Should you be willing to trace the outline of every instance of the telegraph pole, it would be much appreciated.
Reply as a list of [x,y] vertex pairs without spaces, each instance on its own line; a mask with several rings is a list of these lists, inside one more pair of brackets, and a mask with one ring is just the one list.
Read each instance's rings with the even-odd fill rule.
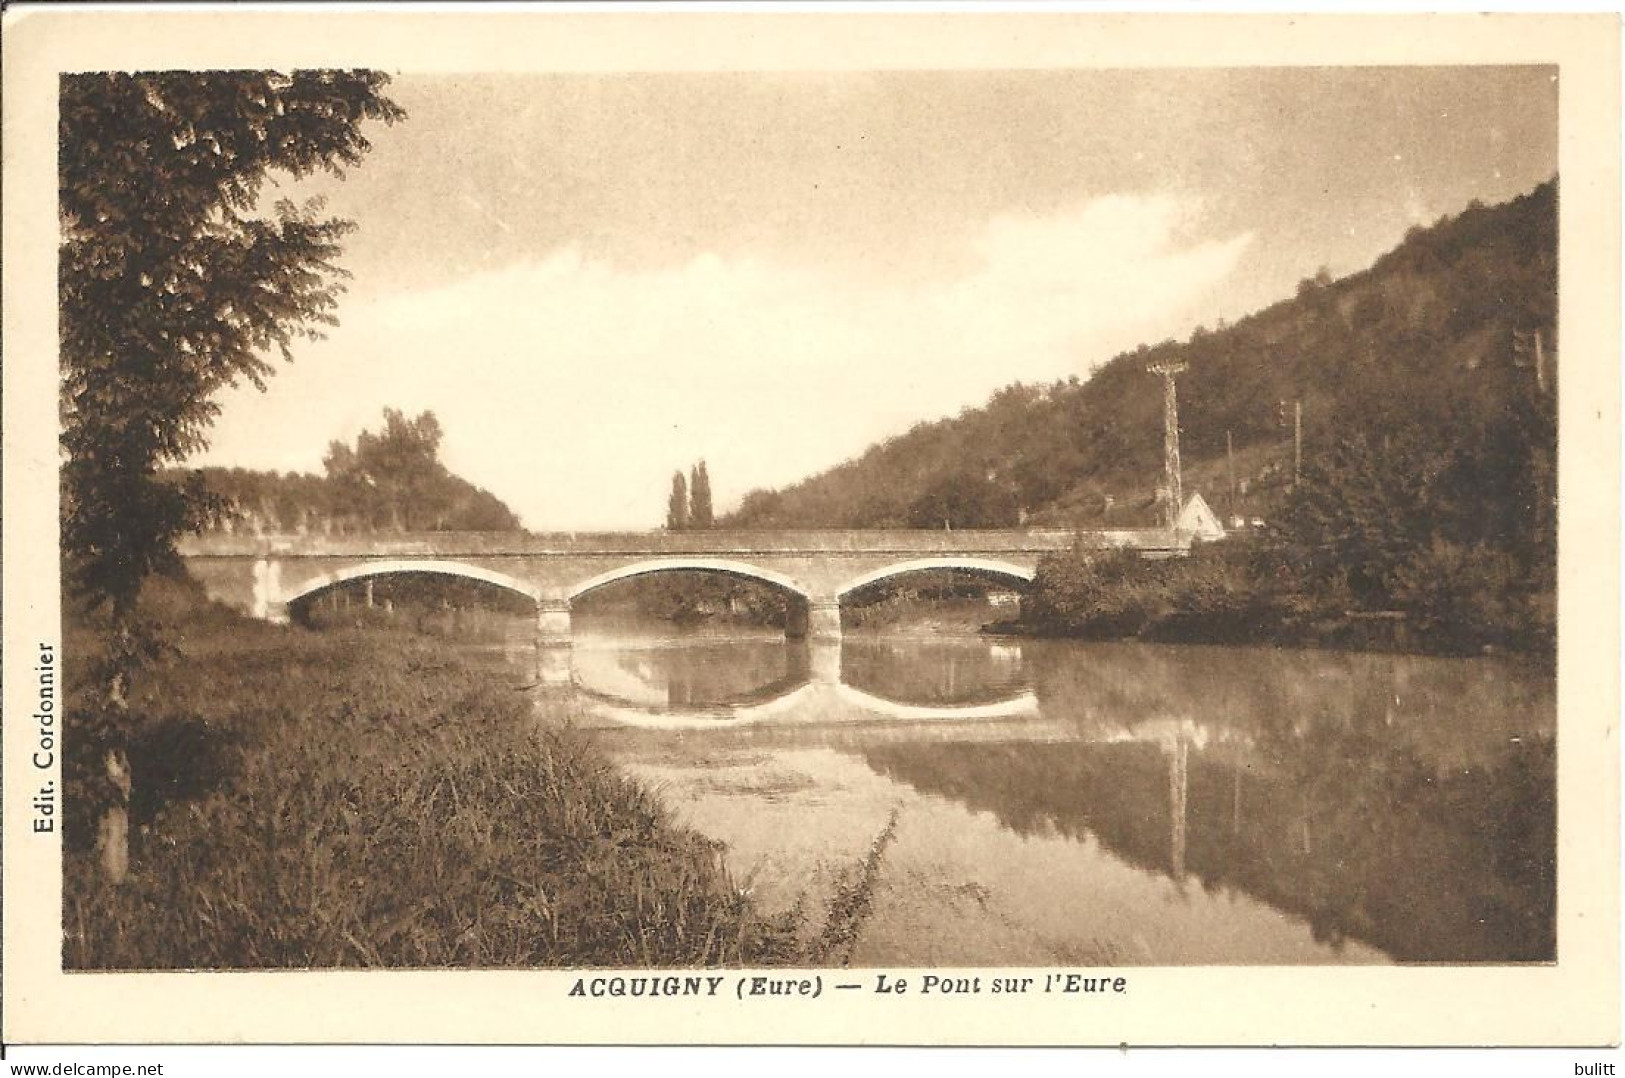
[[1229,483],[1228,511],[1232,521],[1238,516],[1237,509],[1237,500],[1238,496],[1233,447],[1232,432],[1226,429],[1226,446],[1227,468]]
[[[1301,398],[1293,401],[1291,425],[1292,429],[1291,435],[1293,468],[1292,473],[1292,486],[1295,487],[1301,479],[1302,453],[1302,409]],[[1287,402],[1281,399],[1278,403],[1278,427],[1284,429],[1287,425]]]
[[1294,487],[1301,481],[1302,451],[1302,411],[1301,400],[1294,400],[1294,460],[1293,481]]
[[1544,394],[1547,388],[1543,334],[1538,328],[1530,333],[1513,330],[1513,364],[1518,367],[1533,367],[1537,389]]
[[1164,384],[1165,468],[1169,494],[1168,523],[1170,530],[1175,528],[1183,505],[1177,405],[1175,382],[1175,376],[1188,368],[1185,363],[1160,363],[1148,366],[1146,371],[1162,376]]

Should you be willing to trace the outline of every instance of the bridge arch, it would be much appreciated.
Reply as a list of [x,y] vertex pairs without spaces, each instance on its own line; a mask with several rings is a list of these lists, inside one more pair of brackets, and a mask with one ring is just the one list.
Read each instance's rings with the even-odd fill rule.
[[1004,698],[983,703],[915,705],[892,700],[842,682],[835,687],[839,697],[857,708],[894,719],[921,721],[937,721],[993,719],[1036,715],[1040,713],[1038,698],[1032,690],[1025,690]]
[[893,577],[926,570],[959,570],[1001,577],[1028,585],[1034,580],[1035,570],[1010,562],[989,558],[945,556],[918,559],[897,563],[860,575],[841,586],[836,594],[843,599],[855,590]]
[[290,605],[322,590],[353,580],[407,573],[444,575],[484,582],[518,593],[539,604],[542,595],[535,587],[507,574],[462,562],[412,559],[369,561],[317,576],[289,587],[279,599]]
[[808,681],[802,682],[772,698],[754,703],[705,707],[664,707],[637,705],[619,701],[574,682],[584,702],[593,714],[623,725],[672,730],[715,730],[736,728],[762,722],[793,711],[805,700],[819,691],[819,687]]
[[743,562],[718,558],[670,557],[642,561],[613,569],[597,575],[570,588],[567,599],[571,602],[596,589],[619,581],[656,573],[684,570],[716,572],[760,581],[772,585],[810,602],[811,592],[808,587],[788,576]]

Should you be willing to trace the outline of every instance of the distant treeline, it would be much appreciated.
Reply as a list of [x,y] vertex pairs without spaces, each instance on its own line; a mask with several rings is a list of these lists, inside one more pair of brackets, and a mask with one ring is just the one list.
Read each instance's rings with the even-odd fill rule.
[[[1156,521],[1154,493],[1162,473],[1162,397],[1148,364],[1172,361],[1189,365],[1178,384],[1186,491],[1201,491],[1222,515],[1272,516],[1290,484],[1292,402],[1302,402],[1305,456],[1312,459],[1358,438],[1373,446],[1418,434],[1435,443],[1499,434],[1512,392],[1535,388],[1537,348],[1548,393],[1555,393],[1556,180],[1502,206],[1473,205],[1460,215],[1413,231],[1369,269],[1335,281],[1323,271],[1300,282],[1296,295],[1242,320],[1116,356],[1090,376],[1041,385],[1012,384],[955,417],[923,423],[842,465],[780,491],[754,491],[721,524],[728,527],[980,527],[1018,524],[1130,524]],[[1509,472],[1490,461],[1479,475],[1460,474],[1462,499],[1476,500],[1508,526],[1523,527],[1535,510],[1526,499],[1513,503]],[[1232,498],[1226,436],[1235,449],[1237,498]],[[1532,436],[1550,443],[1551,431],[1516,433],[1513,453]]]
[[354,534],[423,531],[509,531],[521,528],[517,516],[496,496],[449,472],[439,459],[442,429],[431,411],[410,420],[400,411],[386,409],[381,432],[362,431],[353,445],[333,440],[324,459],[324,474],[282,473],[235,468],[204,468],[200,474],[206,488],[225,501],[214,527],[226,532]]

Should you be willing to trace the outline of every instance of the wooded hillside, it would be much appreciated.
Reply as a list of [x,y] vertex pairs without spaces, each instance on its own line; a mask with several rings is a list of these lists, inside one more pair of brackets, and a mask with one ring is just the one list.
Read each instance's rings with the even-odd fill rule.
[[[1186,494],[1201,491],[1222,515],[1270,515],[1290,480],[1292,402],[1301,402],[1306,460],[1357,436],[1379,441],[1399,432],[1434,431],[1441,440],[1491,437],[1536,377],[1536,352],[1544,362],[1544,390],[1555,397],[1557,224],[1555,179],[1516,200],[1490,208],[1475,203],[1460,215],[1410,232],[1402,244],[1362,272],[1335,281],[1323,272],[1301,282],[1294,296],[1229,326],[1198,330],[1185,342],[1170,341],[1118,355],[1089,376],[1043,385],[1012,384],[958,416],[921,424],[853,460],[781,491],[755,491],[721,524],[736,527],[986,527],[1019,523],[1122,525],[1157,520],[1156,488],[1162,477],[1161,383],[1145,367],[1166,360],[1189,365],[1178,384]],[[1517,511],[1488,469],[1482,477],[1486,513]],[[1235,449],[1235,488],[1226,456],[1227,433]]]

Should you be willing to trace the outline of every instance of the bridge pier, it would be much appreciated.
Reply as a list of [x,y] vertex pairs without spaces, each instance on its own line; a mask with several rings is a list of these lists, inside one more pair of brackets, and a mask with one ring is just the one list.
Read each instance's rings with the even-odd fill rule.
[[544,688],[557,689],[570,686],[573,676],[572,643],[572,623],[570,605],[567,599],[538,599],[536,634],[536,645],[538,681]]
[[573,679],[572,651],[567,647],[538,647],[536,651],[537,667],[537,678],[540,685],[547,688],[556,689],[571,686]]
[[572,643],[572,623],[570,605],[568,599],[551,599],[545,598],[538,601],[537,624],[537,644],[545,648],[569,648]]
[[815,600],[808,603],[808,637],[814,641],[840,641],[842,634],[842,626],[839,599]]
[[823,639],[808,643],[808,656],[809,680],[816,684],[839,685],[841,678],[841,648],[838,640]]
[[788,613],[785,632],[788,639],[810,639],[816,641],[839,641],[842,636],[840,605],[838,599],[815,598],[799,603],[792,604]]
[[251,611],[254,617],[279,623],[286,623],[289,619],[287,601],[280,601],[281,588],[280,573],[281,566],[278,560],[261,556],[254,561],[252,570]]

